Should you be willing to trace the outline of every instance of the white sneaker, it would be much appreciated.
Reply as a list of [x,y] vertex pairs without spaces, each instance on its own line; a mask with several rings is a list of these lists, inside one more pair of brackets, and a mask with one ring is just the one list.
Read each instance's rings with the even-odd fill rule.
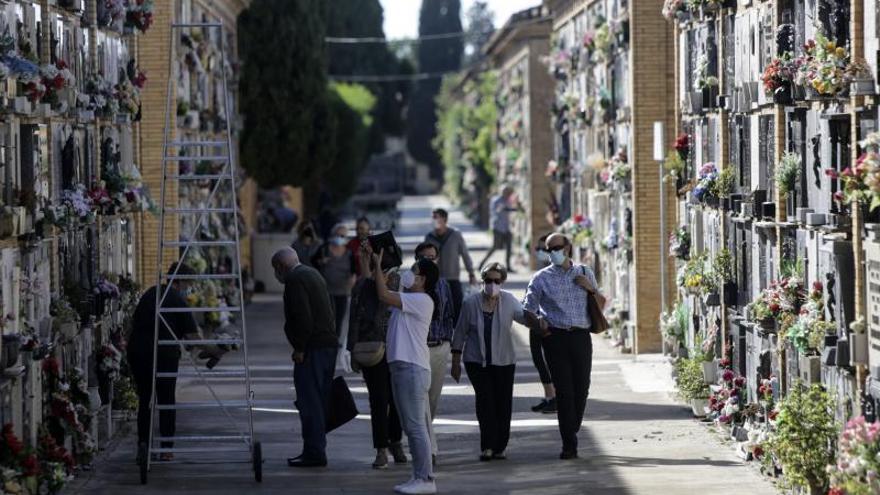
[[401,490],[403,490],[410,485],[415,481],[416,481],[412,476],[409,480],[403,483],[399,484],[394,487],[394,491],[397,493],[406,493]]
[[413,480],[412,482],[402,487],[399,492],[400,493],[408,495],[429,495],[438,493],[434,480],[427,481],[425,480]]

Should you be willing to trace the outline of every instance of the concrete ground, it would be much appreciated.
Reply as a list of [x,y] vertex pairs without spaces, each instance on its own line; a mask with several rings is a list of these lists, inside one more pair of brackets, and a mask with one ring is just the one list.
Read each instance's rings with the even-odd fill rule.
[[[661,356],[641,356],[638,360],[613,350],[602,337],[596,337],[591,394],[580,438],[580,460],[559,461],[560,443],[555,416],[532,413],[529,408],[542,397],[542,389],[530,360],[526,330],[517,328],[517,365],[512,436],[506,461],[478,462],[479,440],[471,387],[464,376],[460,385],[448,378],[443,394],[436,426],[441,453],[436,473],[439,492],[454,494],[605,494],[707,493],[728,487],[744,494],[776,494],[775,487],[744,463],[707,428],[692,419],[688,408],[670,399],[669,365]],[[286,467],[286,457],[300,453],[299,420],[293,405],[292,367],[288,345],[283,335],[280,296],[264,295],[257,297],[247,312],[255,398],[281,401],[254,411],[254,430],[264,449],[264,481],[256,484],[249,464],[178,464],[153,466],[147,486],[140,485],[134,460],[135,440],[130,434],[118,440],[89,473],[85,473],[67,489],[66,493],[135,495],[143,493],[230,494],[246,493],[359,494],[391,493],[393,486],[410,478],[409,465],[392,466],[388,471],[374,471],[370,466],[373,458],[366,387],[358,374],[346,377],[362,414],[327,437],[329,467],[315,470],[297,470]],[[401,205],[402,216],[396,235],[408,253],[430,227],[430,210],[441,198],[406,198]],[[217,434],[236,431],[222,412],[200,410],[179,412],[178,434]],[[451,223],[464,231],[477,263],[489,245],[488,235],[471,227],[460,213],[454,211]],[[204,387],[192,382],[178,386],[178,401],[210,398]],[[218,395],[242,399],[241,379],[216,379]],[[245,461],[246,454],[215,453],[186,458]],[[529,275],[521,272],[510,277],[508,288],[522,294]],[[216,369],[234,369],[232,355]],[[236,412],[232,417],[246,429],[246,417]]]

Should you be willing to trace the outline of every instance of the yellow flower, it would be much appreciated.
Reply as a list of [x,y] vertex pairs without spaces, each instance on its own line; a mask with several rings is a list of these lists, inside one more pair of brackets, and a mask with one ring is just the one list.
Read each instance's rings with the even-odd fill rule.
[[18,482],[14,481],[8,481],[4,484],[3,489],[4,491],[10,494],[18,494],[22,493],[22,487]]
[[836,46],[834,42],[829,41],[826,43],[826,47],[825,47],[827,51],[832,52],[835,50]]
[[844,48],[842,47],[837,47],[835,51],[836,56],[839,58],[844,58],[846,54],[846,52]]

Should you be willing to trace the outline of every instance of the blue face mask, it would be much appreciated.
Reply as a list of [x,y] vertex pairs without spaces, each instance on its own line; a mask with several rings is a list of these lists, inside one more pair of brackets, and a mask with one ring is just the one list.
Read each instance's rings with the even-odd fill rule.
[[567,258],[565,254],[564,255],[564,250],[558,250],[550,252],[549,256],[552,263],[557,266],[561,266],[565,262]]
[[339,236],[332,238],[332,243],[337,246],[342,246],[347,244],[347,239],[344,237],[337,237]]
[[550,256],[548,252],[544,250],[537,250],[536,253],[536,260],[542,263],[549,263],[550,261]]

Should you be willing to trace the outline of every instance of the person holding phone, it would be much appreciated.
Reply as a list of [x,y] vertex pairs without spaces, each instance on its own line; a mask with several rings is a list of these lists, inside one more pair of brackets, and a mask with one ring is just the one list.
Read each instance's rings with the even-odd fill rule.
[[512,412],[512,402],[516,357],[513,340],[513,321],[525,324],[522,305],[511,292],[501,289],[507,278],[507,269],[503,264],[494,262],[487,265],[481,270],[482,290],[466,298],[463,302],[461,314],[456,326],[452,349],[453,356],[451,374],[457,383],[461,376],[461,362],[464,361],[467,374],[475,390],[476,412],[480,429],[481,461],[506,459],[505,451],[509,440]]
[[403,429],[407,436],[412,458],[413,474],[410,481],[396,486],[394,491],[405,494],[432,494],[437,492],[431,460],[431,446],[427,422],[428,394],[431,378],[427,338],[432,317],[437,307],[434,290],[439,278],[439,270],[433,262],[425,259],[418,261],[400,275],[401,292],[390,291],[387,286],[386,277],[381,268],[383,251],[373,255],[374,275],[379,300],[392,308],[388,328],[386,346],[386,356],[391,372],[392,392]]

